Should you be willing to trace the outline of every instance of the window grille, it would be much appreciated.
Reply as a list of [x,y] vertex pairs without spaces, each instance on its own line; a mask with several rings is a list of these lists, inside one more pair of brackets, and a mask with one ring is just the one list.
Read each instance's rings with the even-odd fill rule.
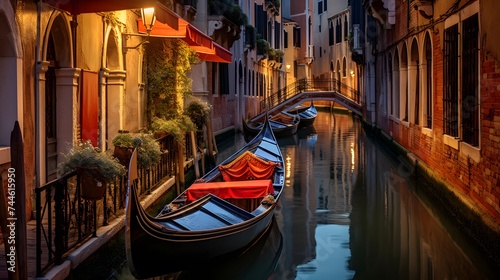
[[462,108],[461,119],[463,128],[462,135],[463,141],[474,146],[479,146],[479,121],[478,86],[478,15],[476,14],[463,21],[462,31],[463,35],[462,48],[463,52],[462,57]]
[[443,72],[444,76],[443,80],[444,88],[443,96],[444,118],[444,133],[454,137],[458,137],[458,63],[458,23],[444,30],[445,39],[444,60],[444,70]]
[[426,102],[426,127],[431,128],[432,126],[432,101],[433,103],[432,96],[432,52],[430,40],[429,36],[427,34],[425,42],[426,64],[426,97],[427,95]]

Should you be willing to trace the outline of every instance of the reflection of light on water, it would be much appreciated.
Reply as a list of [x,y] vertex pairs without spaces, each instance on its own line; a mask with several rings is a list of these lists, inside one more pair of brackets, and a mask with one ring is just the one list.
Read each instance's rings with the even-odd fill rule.
[[[287,155],[285,160],[286,170],[286,178],[289,179],[291,175],[291,157]],[[286,181],[289,183],[289,180]]]
[[350,144],[351,160],[351,171],[354,171],[355,161],[354,143],[352,143]]

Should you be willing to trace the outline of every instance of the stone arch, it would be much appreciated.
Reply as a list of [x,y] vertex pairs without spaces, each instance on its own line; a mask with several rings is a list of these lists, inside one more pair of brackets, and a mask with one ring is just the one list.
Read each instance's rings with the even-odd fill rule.
[[42,60],[47,62],[47,47],[51,36],[54,41],[54,45],[56,56],[58,63],[58,67],[63,68],[68,68],[73,67],[73,60],[72,53],[73,47],[72,43],[70,26],[68,21],[64,14],[59,12],[55,12],[51,17],[48,24],[43,41]]
[[103,51],[104,49],[103,58],[104,63],[103,65],[107,68],[111,70],[119,70],[123,69],[123,53],[121,41],[120,33],[117,27],[108,26],[104,41],[104,46]]
[[[0,75],[3,79],[0,79],[0,86],[1,90],[0,95],[0,147],[6,147],[10,146],[10,135],[16,121],[18,120],[22,131],[23,127],[23,90],[22,51],[19,33],[16,24],[14,12],[8,1],[0,2],[0,39],[2,43],[0,45]],[[10,154],[8,149],[0,149],[0,164],[9,162]]]

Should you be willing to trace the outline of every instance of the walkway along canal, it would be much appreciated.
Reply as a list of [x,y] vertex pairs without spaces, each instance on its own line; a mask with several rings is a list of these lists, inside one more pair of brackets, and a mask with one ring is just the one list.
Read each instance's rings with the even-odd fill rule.
[[[380,144],[375,138],[366,135],[359,120],[347,114],[332,114],[322,110],[312,128],[300,130],[297,137],[282,139],[281,146],[288,170],[285,190],[276,215],[276,221],[282,236],[282,249],[267,247],[267,252],[273,249],[277,259],[274,271],[269,273],[269,279],[492,279],[499,275],[500,267],[491,254],[482,249],[482,245],[474,242],[441,205],[423,192],[425,182],[415,180],[415,169],[402,158]],[[157,279],[199,279],[200,275],[211,278],[224,279],[228,264],[221,263],[162,277]],[[227,148],[221,148],[218,160],[225,158],[225,154],[229,155],[244,144],[241,135],[237,135]],[[110,278],[114,279],[132,279],[125,262]],[[248,258],[231,260],[230,267],[247,267]],[[241,271],[242,278],[251,271]],[[252,267],[252,275],[263,275],[256,272]],[[256,259],[263,256],[256,254]]]

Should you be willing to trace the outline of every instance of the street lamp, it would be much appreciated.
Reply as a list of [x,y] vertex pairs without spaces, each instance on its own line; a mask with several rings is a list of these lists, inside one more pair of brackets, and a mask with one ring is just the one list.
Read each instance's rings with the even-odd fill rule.
[[148,36],[149,35],[155,23],[156,19],[155,8],[142,8],[141,11],[141,15],[143,23],[147,31]]
[[143,24],[147,31],[146,35],[137,33],[122,33],[122,48],[124,53],[125,53],[130,49],[136,49],[142,45],[150,42],[146,40],[143,40],[138,44],[134,46],[127,46],[126,43],[129,36],[149,37],[156,20],[156,15],[154,6],[150,8],[142,8],[141,11],[141,15]]

